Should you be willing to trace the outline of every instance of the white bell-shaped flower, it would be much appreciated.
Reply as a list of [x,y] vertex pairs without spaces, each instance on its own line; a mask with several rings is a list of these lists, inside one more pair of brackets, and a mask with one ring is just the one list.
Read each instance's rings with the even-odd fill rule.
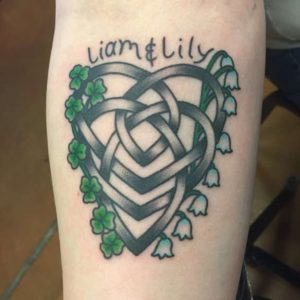
[[188,211],[193,213],[195,217],[196,216],[201,216],[199,215],[206,216],[207,214],[208,204],[208,200],[206,196],[202,194],[198,195],[200,196],[195,197],[195,198],[191,204],[188,209]]
[[221,63],[221,67],[229,66],[234,67],[234,63],[231,57],[232,56],[226,55],[225,54],[222,58]]
[[223,154],[230,153],[232,152],[231,145],[231,140],[229,134],[225,132],[223,132],[221,136],[217,145],[216,144],[216,149],[220,151]]
[[181,218],[177,223],[172,234],[174,236],[180,237],[178,238],[181,240],[190,239],[194,238],[192,236],[192,225],[190,221],[187,217],[183,217],[185,218]]
[[171,239],[166,237],[167,238],[164,238],[160,239],[155,248],[152,254],[152,256],[157,257],[159,257],[159,259],[162,259],[166,257],[173,257],[174,255],[172,251],[173,245],[172,241]]
[[230,96],[225,99],[222,109],[226,114],[228,116],[236,115],[237,113],[237,103],[234,97]]
[[214,166],[212,166],[208,171],[204,180],[203,184],[209,187],[209,188],[216,187],[220,186],[220,177],[218,169]]
[[224,86],[225,88],[229,88],[231,90],[238,90],[240,89],[238,79],[238,75],[236,71],[235,70],[231,70],[225,75]]

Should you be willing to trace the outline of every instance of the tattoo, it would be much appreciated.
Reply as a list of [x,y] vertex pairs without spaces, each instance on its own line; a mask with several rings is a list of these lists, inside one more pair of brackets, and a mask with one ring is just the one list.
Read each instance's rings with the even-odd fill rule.
[[[76,65],[70,72],[72,94],[65,103],[65,116],[70,122],[74,138],[69,144],[68,161],[73,169],[79,168],[83,174],[80,186],[84,203],[91,203],[95,205],[90,223],[92,232],[101,237],[100,249],[106,259],[116,255],[120,255],[126,248],[135,255],[140,255],[147,247],[152,247],[152,256],[161,259],[173,256],[173,243],[177,236],[180,241],[193,239],[192,217],[207,217],[208,207],[208,200],[204,190],[220,186],[220,172],[215,163],[217,153],[224,154],[232,152],[230,134],[224,130],[229,117],[237,114],[237,104],[233,94],[234,90],[239,90],[238,75],[232,58],[225,51],[221,50],[202,57],[207,58],[203,67],[190,64],[176,64],[151,72],[137,66],[122,62],[103,63],[93,66]],[[197,105],[179,98],[169,81],[174,80],[180,85],[183,79],[198,81],[200,98]],[[108,113],[114,116],[114,129],[105,141],[96,134],[92,125]],[[116,95],[108,88],[112,75],[121,80],[129,78],[134,82],[123,95]],[[188,147],[180,134],[181,125],[186,120],[193,121],[192,144]],[[157,137],[149,142],[147,149],[133,132],[140,129],[155,132]],[[126,42],[138,54],[140,50],[137,43],[123,41],[119,53],[123,54]],[[165,58],[175,56],[175,52],[167,49],[165,37],[163,40],[163,54]],[[117,53],[113,48],[116,43],[110,43],[104,54]],[[144,170],[152,170],[148,175],[139,175],[135,165]],[[151,102],[142,101],[141,98],[151,98],[154,94],[159,97],[158,101]],[[154,45],[154,39],[151,37],[147,54]],[[140,231],[136,233],[136,224],[142,224]],[[215,113],[208,113],[211,107],[215,108]],[[193,40],[188,51],[193,59],[191,47]],[[183,50],[179,50],[179,57],[183,55]]]
[[180,59],[190,59],[193,64],[198,64],[205,60],[206,58],[214,49],[212,48],[204,52],[201,49],[201,45],[194,42],[194,38],[193,36],[186,41],[181,38],[179,38],[177,47],[171,48],[166,37],[164,37],[160,40],[157,40],[152,37],[144,46],[138,43],[130,40],[124,40],[120,39],[106,42],[100,40],[100,45],[98,51],[93,51],[89,46],[87,49],[89,62],[92,64],[102,62],[111,57],[120,57],[124,54],[132,52],[135,57],[140,60],[144,59],[153,67],[156,60],[160,57],[164,59],[169,59],[173,58]]

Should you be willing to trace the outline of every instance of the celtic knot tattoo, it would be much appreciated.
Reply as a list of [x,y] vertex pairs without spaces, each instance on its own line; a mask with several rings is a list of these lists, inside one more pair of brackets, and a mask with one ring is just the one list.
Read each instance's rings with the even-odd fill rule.
[[[237,104],[233,94],[234,90],[239,90],[238,75],[231,57],[224,51],[219,51],[212,54],[204,67],[182,64],[168,66],[154,72],[150,72],[137,66],[121,62],[105,63],[91,67],[76,65],[70,73],[72,94],[66,102],[65,117],[69,120],[74,137],[69,146],[68,161],[73,169],[80,168],[83,173],[80,186],[84,203],[91,203],[95,205],[90,223],[93,233],[101,236],[100,248],[105,258],[121,254],[126,248],[136,256],[149,247],[152,247],[152,256],[162,259],[173,256],[173,241],[177,236],[180,241],[192,239],[192,217],[207,217],[208,199],[201,186],[206,189],[220,186],[220,173],[214,162],[217,152],[224,154],[232,152],[230,134],[224,131],[227,118],[237,114]],[[185,99],[180,99],[168,81],[174,79],[180,82],[186,80],[197,80],[200,98],[197,104]],[[113,129],[106,139],[100,138],[93,126],[96,122],[105,126],[101,120],[108,115],[113,116]],[[109,82],[112,77],[130,82],[129,88],[120,95],[106,96],[110,93]],[[192,142],[190,146],[186,145],[181,130],[184,119],[194,123],[191,132]],[[147,147],[143,146],[135,134],[136,129],[147,136],[149,129],[157,138],[148,137],[150,141]],[[137,233],[135,228],[136,224],[143,224]],[[147,101],[154,95],[159,100]],[[141,174],[137,171],[141,169],[150,172]]]

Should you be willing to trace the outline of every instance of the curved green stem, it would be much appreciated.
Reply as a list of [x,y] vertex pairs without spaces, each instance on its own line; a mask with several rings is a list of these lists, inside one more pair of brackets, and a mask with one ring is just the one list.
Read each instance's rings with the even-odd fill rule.
[[224,55],[228,56],[228,53],[226,51],[222,50],[221,50],[217,52],[216,52],[210,61],[206,69],[206,70],[210,72],[212,69],[217,60],[222,56],[226,56]]
[[221,68],[216,72],[215,71],[214,77],[218,79],[219,78],[226,73],[233,71],[235,71],[235,69],[231,66],[225,66]]
[[75,139],[76,138],[77,140],[77,133],[76,128],[73,122],[71,125],[72,132]]
[[[227,73],[235,70],[233,67],[229,66],[225,66],[218,70],[214,75],[215,78],[218,79],[223,75]],[[201,103],[202,104],[200,109],[203,111],[205,111],[212,100],[215,97],[213,93],[209,94],[207,94],[205,98]],[[226,91],[227,95],[231,95],[231,94],[226,88],[222,90],[224,91],[222,92]]]
[[230,89],[224,87],[223,89],[223,93],[227,96],[231,96],[232,95]]
[[[210,73],[213,68],[213,67],[220,57],[224,56],[228,56],[228,53],[226,51],[222,50],[221,50],[214,54],[214,55],[207,66],[206,70]],[[201,91],[201,100],[206,98],[208,91],[209,87],[208,86],[204,84]]]
[[188,192],[184,195],[184,200],[185,200],[190,197],[193,196],[197,196],[201,194],[201,192],[197,190],[193,190]]
[[[82,171],[84,175],[85,176],[89,178],[90,178],[89,172],[88,171],[85,165],[86,164],[84,164],[81,162],[79,162],[79,166]],[[72,131],[75,139],[79,140],[78,133],[74,124],[72,124]]]
[[181,219],[185,218],[188,219],[187,215],[182,211],[178,210],[179,211],[176,211],[175,215],[181,218]]
[[80,161],[79,165],[85,177],[90,178],[91,177],[85,165],[81,162]]
[[[205,112],[211,100],[209,102],[207,99],[209,91],[209,87],[207,85],[203,83],[202,85],[200,98],[200,102],[199,107],[200,111]],[[213,68],[213,67],[220,57],[224,56],[228,56],[227,52],[223,50],[220,50],[214,54],[207,66],[206,70],[210,73]],[[197,143],[199,138],[199,126],[198,122],[195,126],[194,134],[193,139],[193,145],[194,147]],[[196,164],[194,163],[191,167],[191,171],[192,171],[196,168]]]
[[168,238],[166,234],[163,232],[162,231],[159,235],[160,238],[163,239],[167,239]]

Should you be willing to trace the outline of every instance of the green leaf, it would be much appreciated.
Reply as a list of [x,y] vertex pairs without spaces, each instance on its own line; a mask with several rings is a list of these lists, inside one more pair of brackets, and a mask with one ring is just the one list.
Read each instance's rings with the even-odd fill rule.
[[93,219],[91,221],[92,232],[95,234],[99,234],[103,232],[102,231],[104,230],[104,228],[102,224],[99,220]]
[[70,87],[72,89],[78,90],[80,88],[81,84],[81,79],[79,78],[75,78],[71,80]]
[[83,144],[79,144],[77,148],[77,149],[76,153],[79,159],[81,160],[85,159],[86,155],[86,146]]
[[123,250],[124,244],[122,240],[118,239],[116,240],[115,240],[113,245],[112,248],[114,254],[117,255],[121,254],[122,250]]
[[73,104],[73,107],[76,112],[78,112],[82,111],[83,107],[83,104],[81,99],[76,99]]
[[109,245],[113,245],[114,242],[117,238],[117,236],[115,232],[113,231],[109,232],[109,233],[104,235],[103,237],[103,241],[104,243]]
[[96,197],[95,193],[90,191],[90,192],[85,193],[83,198],[84,202],[88,203],[95,202],[96,198]]
[[87,66],[85,67],[83,67],[80,72],[79,76],[81,80],[86,80],[88,77],[89,71],[89,67]]
[[82,67],[81,65],[75,65],[71,71],[69,75],[71,79],[78,77],[81,71]]
[[91,191],[92,191],[96,193],[100,191],[101,190],[101,186],[96,177],[92,177],[92,178],[90,182]]
[[67,157],[67,159],[73,169],[76,169],[77,168],[79,164],[79,160],[75,154],[71,153],[69,153]]
[[74,97],[72,96],[70,96],[67,100],[65,104],[67,108],[73,107],[74,102],[76,101]]
[[65,112],[65,116],[71,123],[74,119],[76,114],[74,110],[72,109],[74,108],[67,108]]
[[101,94],[96,94],[92,96],[91,97],[91,101],[92,105],[94,105],[102,101],[103,101],[104,98],[103,97]]
[[91,96],[94,92],[94,86],[92,82],[89,82],[86,87],[85,92],[86,95]]
[[112,255],[112,251],[111,246],[103,243],[100,246],[100,248],[102,252],[106,258],[110,258]]
[[102,222],[105,228],[109,229],[113,229],[115,227],[114,222],[115,215],[111,212],[107,212],[105,216],[104,217]]
[[69,147],[69,151],[72,153],[76,153],[77,151],[78,145],[79,147],[79,142],[75,139],[74,139],[70,142]]
[[107,212],[106,208],[104,206],[100,206],[100,207],[94,209],[93,213],[94,217],[95,218],[102,221],[105,216]]
[[80,190],[84,193],[89,192],[90,188],[90,180],[86,177],[82,177],[81,180]]
[[106,92],[106,88],[104,84],[102,79],[98,79],[100,80],[95,81],[94,87],[95,93],[100,94],[102,94]]

